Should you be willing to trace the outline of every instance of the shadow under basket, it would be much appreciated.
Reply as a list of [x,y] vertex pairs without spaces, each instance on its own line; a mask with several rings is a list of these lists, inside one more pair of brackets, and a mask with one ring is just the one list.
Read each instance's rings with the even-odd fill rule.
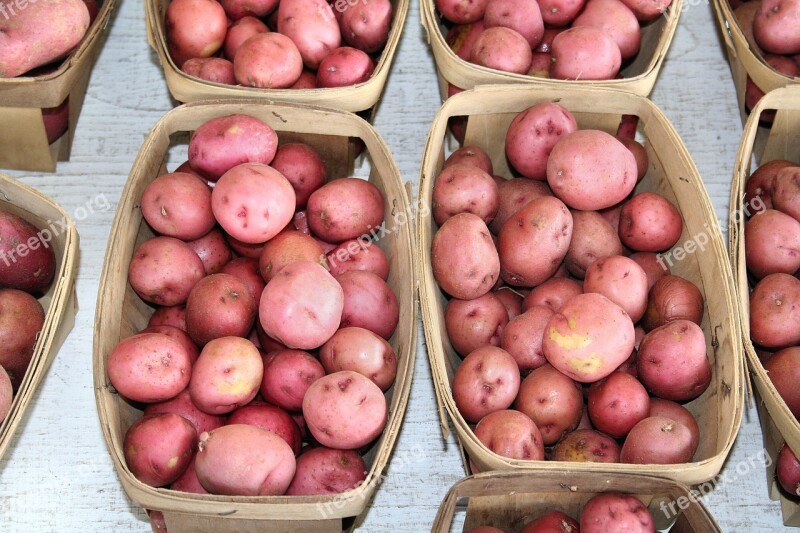
[[234,114],[246,114],[261,119],[275,129],[281,143],[302,141],[321,152],[331,179],[352,174],[357,140],[363,142],[370,167],[369,180],[384,194],[386,219],[409,210],[409,201],[398,170],[385,143],[367,122],[350,113],[298,104],[269,104],[250,101],[229,101],[185,104],[167,113],[155,126],[145,141],[134,163],[122,196],[111,231],[98,296],[95,320],[94,375],[96,401],[103,434],[123,488],[132,500],[146,509],[162,511],[170,533],[206,531],[239,533],[272,530],[288,532],[337,532],[352,521],[343,519],[362,515],[379,485],[401,426],[409,395],[416,347],[417,315],[415,296],[415,279],[412,260],[412,231],[408,224],[396,226],[376,243],[386,253],[390,263],[389,284],[396,294],[400,311],[398,327],[389,342],[397,353],[398,369],[395,384],[387,391],[388,421],[382,435],[365,456],[368,469],[365,481],[357,487],[342,494],[319,496],[266,496],[260,497],[200,495],[146,485],[134,477],[125,462],[122,445],[126,430],[143,412],[117,394],[107,378],[106,357],[120,340],[145,328],[153,308],[141,300],[129,286],[127,272],[135,247],[154,235],[142,217],[140,202],[143,191],[150,182],[166,170],[167,157],[171,147],[188,143],[188,134],[212,118]]

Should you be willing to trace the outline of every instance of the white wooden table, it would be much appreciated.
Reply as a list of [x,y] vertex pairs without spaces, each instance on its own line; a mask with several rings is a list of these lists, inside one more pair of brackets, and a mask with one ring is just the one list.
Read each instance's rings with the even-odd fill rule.
[[[55,199],[74,217],[82,241],[77,287],[79,306],[75,327],[53,364],[9,452],[0,464],[0,532],[150,532],[145,513],[125,497],[110,461],[96,416],[91,369],[94,309],[102,261],[115,208],[130,167],[144,137],[159,117],[173,106],[155,55],[146,44],[143,7],[137,0],[123,0],[113,18],[110,34],[93,74],[76,135],[71,161],[59,165],[57,174],[10,173]],[[741,129],[731,75],[721,49],[708,0],[686,0],[686,9],[652,97],[677,128],[697,164],[721,220],[726,220],[729,185]],[[408,412],[394,455],[403,459],[392,464],[361,530],[369,533],[428,531],[440,502],[450,485],[464,475],[453,436],[445,442],[441,436],[422,332]],[[433,60],[424,41],[417,1],[413,5],[375,124],[392,149],[404,179],[416,183],[427,130],[439,103]],[[725,532],[775,532],[783,529],[778,505],[768,499],[765,470],[747,462],[762,450],[760,430],[755,410],[746,411],[741,431],[725,469],[729,478],[704,500]],[[101,209],[106,198],[110,209]]]

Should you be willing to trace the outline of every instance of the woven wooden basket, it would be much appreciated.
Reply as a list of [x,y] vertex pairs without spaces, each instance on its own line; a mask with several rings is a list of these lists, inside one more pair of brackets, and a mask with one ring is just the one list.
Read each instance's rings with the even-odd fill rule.
[[[74,135],[92,68],[101,48],[116,0],[103,0],[98,15],[80,45],[55,71],[42,76],[32,77],[0,78],[0,159],[0,167],[14,169],[50,172],[55,171],[57,162],[69,160]],[[52,144],[48,143],[41,110],[59,106],[69,96],[69,123],[67,132]]]
[[[271,530],[291,532],[325,532],[342,531],[342,518],[357,516],[363,512],[379,484],[399,431],[409,395],[416,347],[417,315],[414,289],[415,281],[412,259],[412,230],[407,221],[413,217],[407,213],[410,205],[397,168],[385,143],[367,122],[350,113],[295,104],[270,104],[247,101],[188,103],[167,113],[155,126],[145,141],[135,161],[121,199],[111,231],[98,296],[95,321],[94,374],[96,401],[103,433],[122,485],[129,497],[144,508],[163,511],[170,533],[206,531],[239,533]],[[248,114],[266,122],[276,130],[282,143],[301,140],[313,146],[323,154],[331,179],[353,173],[354,138],[363,141],[370,170],[369,180],[380,189],[386,200],[387,234],[376,243],[386,252],[392,270],[388,282],[396,294],[400,308],[399,326],[390,341],[398,357],[398,371],[395,383],[387,393],[389,416],[384,433],[365,458],[369,468],[366,479],[359,487],[339,495],[311,497],[239,497],[191,494],[148,486],[133,476],[124,459],[122,445],[126,429],[143,413],[116,394],[107,377],[106,356],[120,340],[144,328],[153,309],[142,301],[129,286],[127,279],[128,266],[135,247],[153,234],[143,219],[139,204],[143,191],[149,182],[165,171],[168,154],[175,145],[184,148],[189,139],[186,134],[212,118],[236,113]]]
[[163,68],[168,88],[173,97],[180,102],[192,102],[209,99],[252,99],[306,103],[354,112],[370,110],[378,103],[389,75],[392,63],[402,32],[409,6],[409,0],[392,0],[393,10],[393,19],[388,41],[377,63],[372,77],[365,82],[349,87],[293,90],[279,89],[263,89],[228,85],[210,82],[186,74],[174,63],[167,50],[165,26],[165,12],[170,0],[144,0],[149,44],[156,51]]
[[644,503],[652,515],[657,529],[662,530],[668,528],[671,533],[718,533],[722,531],[698,497],[699,492],[692,492],[684,485],[668,479],[641,475],[541,470],[532,470],[528,472],[488,472],[467,477],[457,482],[446,494],[430,533],[450,533],[457,513],[465,504],[464,531],[482,525],[490,525],[508,531],[519,531],[524,524],[552,510],[557,510],[577,519],[585,503],[597,494],[611,490],[634,495]]
[[[454,116],[467,116],[466,144],[479,145],[491,156],[495,174],[509,177],[508,163],[504,154],[505,133],[510,121],[521,111],[539,102],[557,102],[571,111],[582,128],[596,128],[614,133],[622,114],[638,116],[650,163],[646,176],[634,191],[655,191],[672,200],[682,213],[683,233],[678,242],[686,242],[702,231],[708,236],[709,244],[705,251],[691,254],[672,265],[672,272],[694,282],[705,295],[705,309],[702,327],[706,334],[707,350],[713,370],[712,383],[706,392],[685,406],[695,415],[702,430],[699,448],[691,463],[672,465],[651,465],[572,463],[513,460],[494,454],[480,442],[455,405],[451,387],[454,372],[460,360],[448,341],[444,320],[445,296],[436,284],[431,267],[431,240],[436,227],[432,217],[420,217],[417,222],[420,265],[420,295],[424,327],[443,428],[447,429],[446,412],[453,422],[461,444],[470,458],[482,470],[520,470],[536,468],[548,471],[570,470],[584,472],[640,473],[670,478],[690,485],[706,481],[719,472],[739,429],[743,406],[743,361],[733,279],[721,235],[711,203],[694,163],[676,132],[662,112],[646,98],[622,91],[578,88],[563,90],[517,86],[484,86],[449,98],[436,115],[427,141],[419,185],[420,206],[430,207],[433,184],[444,160],[447,120]],[[598,112],[598,102],[602,102],[603,112]]]
[[[4,174],[0,174],[0,209],[8,211],[25,219],[41,229],[48,229],[52,237],[47,244],[54,249],[56,260],[56,271],[54,279],[48,291],[39,299],[45,311],[45,322],[34,349],[33,356],[15,397],[10,411],[0,426],[0,459],[6,452],[19,425],[49,367],[73,326],[77,307],[74,286],[79,254],[79,241],[77,232],[70,218],[64,210],[50,199],[37,191]],[[41,243],[46,240],[43,232]]]

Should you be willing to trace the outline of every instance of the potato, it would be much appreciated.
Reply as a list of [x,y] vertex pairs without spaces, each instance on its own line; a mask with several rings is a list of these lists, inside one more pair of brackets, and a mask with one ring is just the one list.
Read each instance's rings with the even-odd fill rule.
[[345,370],[326,375],[310,385],[303,399],[302,411],[309,431],[318,442],[324,446],[339,449],[358,449],[370,443],[381,434],[387,421],[388,404],[380,388],[368,378],[356,372]]
[[244,424],[230,424],[200,435],[195,464],[197,476],[202,486],[211,494],[254,496],[280,495],[285,493],[295,473],[296,464],[294,455],[289,445],[276,434],[255,426]]
[[0,209],[0,287],[22,290],[37,296],[46,292],[54,277],[56,268],[56,260],[54,251],[50,244],[53,234],[50,228],[39,229],[28,221],[7,211]]
[[773,209],[768,209],[753,216],[745,223],[745,253],[747,268],[756,278],[760,279],[769,274],[780,272],[792,275],[800,269],[800,222],[783,212]]
[[650,331],[671,321],[685,319],[701,325],[704,312],[704,298],[699,288],[691,282],[679,276],[669,274],[662,277],[654,283],[648,295],[648,305],[641,323],[646,331]]
[[153,313],[148,321],[147,327],[153,326],[166,325],[173,326],[186,332],[185,315],[185,305],[179,305],[177,306],[162,306],[157,308]]
[[634,326],[628,314],[619,306],[601,294],[595,293],[586,293],[575,296],[566,303],[551,318],[546,328],[543,338],[543,351],[548,361],[557,369],[576,381],[587,383],[596,381],[608,375],[628,358],[634,346]]
[[594,383],[589,387],[588,404],[588,412],[593,425],[599,430],[615,438],[621,438],[628,434],[632,427],[649,415],[649,397],[645,388],[636,378],[625,372],[615,371],[602,380]]
[[337,276],[351,270],[361,270],[371,272],[386,280],[388,279],[390,265],[385,252],[375,243],[367,239],[358,238],[342,242],[326,255],[326,261],[332,275]]
[[278,32],[289,37],[294,43],[302,58],[303,64],[310,69],[317,69],[325,56],[340,46],[342,36],[331,5],[324,0],[281,0],[278,6]]
[[460,414],[469,422],[477,422],[489,413],[509,408],[517,394],[520,384],[520,374],[515,361],[509,353],[495,346],[484,346],[467,355],[456,370],[452,385],[453,397]]
[[[553,196],[545,196],[532,200],[506,222],[500,232],[497,246],[501,267],[501,276],[507,284],[517,286],[535,286],[552,277],[566,254],[570,243],[573,227],[572,215],[562,201]],[[537,261],[531,261],[531,257],[536,257]]]
[[11,409],[14,397],[13,386],[9,376],[5,369],[0,364],[0,424],[4,421]]
[[172,413],[165,413],[145,416],[132,424],[126,432],[123,443],[123,452],[127,466],[135,477],[144,483],[156,487],[169,485],[182,474],[191,460],[196,445],[197,435],[193,425],[180,416]]
[[273,160],[277,149],[278,140],[277,133],[267,124],[257,118],[241,114],[234,114],[209,120],[196,129],[191,138],[188,150],[189,163],[192,169],[208,179],[215,182],[230,169],[245,162],[268,164]]
[[487,27],[475,40],[470,57],[470,61],[478,65],[511,73],[526,74],[529,69],[532,59],[531,47],[525,37],[515,30],[502,26]]
[[297,466],[295,475],[286,492],[288,496],[308,496],[328,494],[338,494],[357,488],[365,479],[368,468],[360,455],[352,450],[340,450],[324,447],[319,447],[306,450],[297,459]]
[[493,291],[495,295],[501,302],[507,311],[508,319],[511,320],[523,312],[522,305],[523,297],[511,288],[503,286]]
[[201,260],[206,275],[218,273],[233,257],[231,248],[227,242],[225,236],[221,230],[215,227],[205,235],[197,239],[186,242],[189,246],[198,256]]
[[648,293],[656,282],[663,277],[671,273],[670,268],[664,259],[659,255],[653,252],[636,252],[628,256],[643,269],[647,277]]
[[776,389],[791,411],[796,417],[800,418],[800,392],[797,387],[798,379],[800,376],[800,347],[795,346],[783,349],[773,354],[764,364],[764,368]]
[[264,17],[272,13],[275,8],[278,4],[278,0],[219,0],[229,18],[237,21],[246,18]]
[[493,165],[490,157],[484,150],[477,146],[473,145],[463,145],[452,153],[444,161],[442,169],[446,168],[451,165],[463,163],[467,163],[477,167],[484,171],[486,174],[493,175]]
[[762,164],[751,174],[745,185],[745,193],[744,202],[746,207],[753,208],[758,211],[773,208],[772,198],[774,185],[774,181],[779,171],[787,167],[798,166],[794,162],[786,160],[773,160]]
[[319,359],[328,374],[344,370],[351,370],[359,373],[367,377],[377,385],[382,391],[386,391],[394,382],[397,371],[397,357],[391,345],[382,337],[366,329],[358,327],[342,327],[320,348]]
[[626,4],[619,0],[588,0],[582,13],[573,20],[572,27],[591,27],[600,29],[609,33],[621,51],[621,58],[623,62],[633,57],[638,53],[641,43],[641,32],[639,22],[633,12]]
[[284,349],[263,356],[263,377],[260,387],[261,396],[268,402],[291,412],[301,411],[303,399],[310,385],[325,375],[325,370],[319,360],[305,351]]
[[[800,77],[800,65],[787,56],[783,56],[770,54],[763,55],[764,62],[775,71],[790,78]],[[755,84],[749,76],[746,78],[745,91],[745,108],[748,112],[752,110],[764,95],[764,91]],[[758,120],[764,123],[772,123],[775,117],[775,110],[763,110]]]
[[[250,37],[259,33],[265,33],[269,32],[269,28],[259,19],[253,16],[248,15],[234,21],[228,28],[223,45],[224,55],[229,61],[233,61],[236,53],[243,43],[247,41]],[[235,82],[235,74],[234,76],[234,84]]]
[[247,243],[233,237],[228,234],[225,234],[226,239],[230,247],[237,255],[258,260],[263,250],[264,242],[258,243]]
[[318,88],[317,81],[316,73],[313,71],[307,69],[303,69],[302,73],[296,82],[289,87],[289,89],[313,89]]
[[544,31],[544,25],[539,5],[536,0],[491,0],[486,7],[483,20],[485,28],[490,28],[500,26],[509,28],[516,31],[525,38],[531,48],[535,48],[542,39]]
[[753,22],[753,34],[756,41],[762,49],[770,53],[777,54],[791,55],[800,53],[800,10],[800,0],[762,0],[759,8],[755,15]]
[[[623,248],[618,235],[614,228],[597,211],[588,211],[572,210],[573,224],[573,231],[568,250],[564,260],[567,269],[575,278],[583,279],[591,265],[600,259],[612,256],[621,256]],[[646,304],[646,291],[644,296]],[[587,290],[586,292],[596,292]]]
[[303,261],[316,262],[326,267],[325,253],[318,241],[309,235],[293,230],[284,230],[271,239],[265,244],[260,257],[258,269],[263,279],[268,282],[285,266],[294,262]]
[[545,446],[551,446],[560,440],[562,436],[576,428],[581,418],[583,411],[583,398],[581,389],[573,380],[560,372],[548,363],[532,371],[522,382],[519,386],[519,392],[514,403],[515,408],[530,417],[539,429]]
[[635,425],[628,434],[622,446],[620,458],[622,463],[645,464],[674,464],[687,463],[692,460],[692,435],[690,430],[682,424],[674,420],[659,416],[652,416],[644,419]]
[[633,138],[625,137],[618,134],[616,138],[631,151],[635,158],[637,163],[637,183],[641,181],[645,176],[649,166],[649,157],[644,146]]
[[190,58],[181,65],[181,70],[188,75],[197,77],[203,80],[221,84],[234,85],[236,84],[234,73],[233,63],[227,59],[216,57],[206,57],[202,58]]
[[233,62],[236,81],[243,86],[260,88],[279,89],[290,87],[299,79],[303,71],[303,58],[298,48],[290,38],[280,33],[258,33],[252,36],[243,43],[236,52]]
[[534,422],[526,415],[518,411],[509,409],[492,412],[482,418],[478,423],[475,429],[475,436],[491,451],[503,457],[524,460],[544,460],[544,446],[541,433]]
[[441,289],[452,296],[464,300],[474,299],[490,291],[500,275],[500,262],[497,251],[487,226],[481,218],[471,213],[462,213],[449,218],[435,233],[432,240],[431,261],[433,274]]
[[318,87],[324,88],[343,87],[355,85],[368,81],[371,77],[375,67],[375,62],[367,53],[355,48],[343,46],[333,50],[323,58],[318,68],[316,81]]
[[[542,18],[546,25],[553,27],[560,28],[571,23],[584,7],[586,0],[538,0],[542,14]],[[549,41],[552,43],[552,36]]]
[[773,182],[772,196],[772,200],[774,208],[783,212],[800,221],[800,166],[792,166],[786,167],[778,171]]
[[533,288],[523,301],[523,309],[526,311],[536,306],[543,306],[548,308],[555,312],[559,310],[568,301],[574,296],[583,293],[582,285],[573,279],[569,278],[552,278]]
[[327,170],[320,154],[312,147],[303,143],[288,143],[279,147],[270,165],[281,173],[291,184],[295,192],[296,202],[295,211],[305,207],[310,196],[313,192],[325,184],[327,177]]
[[554,461],[585,462],[610,463],[620,463],[620,445],[610,436],[590,428],[583,429],[579,428],[568,433],[554,445],[550,459]]
[[550,190],[546,183],[529,179],[521,178],[515,178],[506,180],[504,179],[497,183],[498,197],[499,201],[497,211],[493,219],[489,224],[489,228],[493,234],[498,235],[506,221],[515,214],[530,201],[538,197],[552,195]]
[[634,196],[623,205],[620,215],[619,235],[624,245],[636,251],[662,252],[674,246],[680,237],[683,225],[680,213],[671,201],[656,193],[644,192]]
[[437,10],[448,20],[456,24],[466,24],[475,23],[482,20],[489,0],[434,0]]
[[0,364],[6,371],[15,391],[18,389],[31,362],[35,346],[44,326],[45,312],[40,302],[28,293],[15,289],[0,289]]
[[675,402],[655,397],[650,397],[650,408],[648,416],[662,416],[676,421],[682,424],[688,428],[692,436],[691,443],[691,453],[693,456],[699,445],[700,430],[697,422],[693,414],[683,406]]
[[399,305],[393,289],[379,276],[370,272],[358,270],[353,270],[342,273],[335,278],[340,285],[344,295],[344,303],[339,327],[357,326],[367,329],[388,340],[394,332],[399,321]]
[[147,185],[142,195],[141,208],[143,216],[149,225],[158,233],[184,240],[193,240],[201,237],[211,231],[216,222],[211,209],[211,189],[202,181],[195,176],[187,173],[167,173],[159,176]]
[[466,212],[472,213],[478,216],[488,224],[492,221],[499,208],[499,194],[498,187],[491,175],[471,163],[456,163],[445,166],[435,179],[432,194],[432,210],[434,219],[440,226],[449,218],[459,213]]
[[152,325],[142,330],[138,333],[162,333],[178,341],[185,348],[190,359],[191,364],[193,364],[199,356],[199,349],[186,331],[175,326],[167,325]]
[[535,369],[547,363],[542,348],[542,339],[546,325],[553,313],[551,309],[541,306],[534,306],[510,320],[502,329],[500,336],[500,347],[506,350],[516,361],[521,374],[525,376]]
[[218,273],[206,276],[197,283],[190,293],[186,305],[186,316],[187,332],[197,345],[203,346],[213,339],[230,336],[245,337],[252,327],[256,316],[257,304],[246,284],[238,278],[230,274]]
[[614,79],[619,72],[621,64],[621,52],[613,37],[603,30],[593,27],[583,26],[581,27],[572,27],[560,33],[554,38],[552,46],[552,57],[551,76],[556,79],[575,80],[607,80]]
[[69,124],[69,98],[67,97],[60,105],[52,108],[42,108],[42,117],[47,137],[48,144],[52,144],[67,131]]
[[543,515],[525,524],[519,533],[577,533],[579,530],[579,525],[576,520],[560,511],[549,511]]
[[603,295],[624,309],[634,323],[639,321],[645,313],[648,303],[648,278],[644,270],[632,259],[619,255],[616,255],[599,259],[590,265],[586,273],[583,288],[585,292],[595,292]]
[[346,43],[369,54],[379,52],[385,45],[388,40],[392,18],[392,3],[388,0],[371,0],[356,2],[350,6],[337,17],[342,38]]
[[547,162],[547,181],[554,194],[571,208],[583,210],[597,210],[613,206],[626,198],[636,184],[637,169],[635,159],[631,152],[613,136],[600,130],[585,129],[572,132],[561,137],[553,147]]
[[380,227],[384,219],[384,198],[376,186],[365,180],[351,177],[337,179],[327,183],[312,193],[308,200],[307,211],[308,224],[312,232],[322,240],[333,243],[340,243],[344,241],[361,237],[368,237],[371,229]]
[[[195,468],[195,462],[196,454],[194,454],[186,469],[184,471],[178,478],[169,485],[169,489],[198,494],[208,494],[208,492],[201,484],[197,476]],[[162,531],[166,531],[166,525],[164,522],[162,529],[158,530],[154,527],[154,531]],[[152,520],[152,511],[151,513],[151,522]]]
[[221,48],[225,39],[228,23],[225,11],[218,1],[212,0],[171,0],[167,6],[165,17],[165,23],[167,43],[170,56],[176,65],[181,66],[189,59],[197,57],[210,57],[216,54]]
[[634,13],[640,22],[648,22],[656,19],[667,11],[671,4],[671,0],[622,0]]
[[498,346],[505,326],[508,322],[508,313],[500,300],[492,291],[472,300],[466,300],[452,299],[448,301],[445,311],[445,325],[448,337],[453,347],[459,355],[464,356],[478,348],[488,345]]
[[192,369],[189,390],[193,402],[201,410],[210,414],[224,414],[250,402],[257,394],[262,381],[263,371],[263,363],[259,351],[249,340],[239,337],[228,336],[211,340],[203,347],[200,356]]
[[265,283],[259,272],[258,262],[254,259],[246,257],[239,257],[227,263],[219,270],[222,273],[233,275],[243,281],[256,302],[260,301],[261,294],[265,286]]
[[167,413],[172,413],[180,416],[185,419],[195,428],[197,435],[199,435],[203,432],[212,430],[225,424],[226,420],[224,416],[206,413],[198,408],[191,399],[191,395],[188,389],[185,389],[175,396],[167,400],[149,404],[145,407],[143,415],[146,416]]
[[474,43],[475,39],[485,29],[482,18],[472,23],[464,24],[455,24],[448,33],[445,40],[455,54],[461,59],[465,61],[469,61]]
[[3,3],[2,8],[3,16],[0,20],[0,78],[9,78],[18,76],[38,67],[52,62],[64,56],[80,43],[86,33],[90,23],[89,11],[82,0],[40,0],[36,2]]
[[295,456],[300,452],[302,441],[301,431],[294,419],[284,410],[279,407],[265,403],[251,402],[232,411],[228,417],[227,424],[247,424],[262,428],[279,436],[290,446]]
[[776,477],[782,488],[786,491],[794,498],[800,496],[800,462],[796,456],[785,443],[781,448],[778,455],[776,463]]
[[580,532],[585,533],[607,533],[611,531],[623,531],[631,533],[656,533],[653,518],[645,505],[636,496],[612,492],[605,492],[592,497],[583,507],[580,518]]

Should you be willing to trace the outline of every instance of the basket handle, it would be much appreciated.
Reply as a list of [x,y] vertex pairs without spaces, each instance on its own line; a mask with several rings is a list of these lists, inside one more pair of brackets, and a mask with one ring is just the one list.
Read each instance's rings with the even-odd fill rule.
[[714,13],[715,13],[723,40],[728,51],[732,59],[737,57],[736,49],[732,39],[730,23],[724,11],[723,2],[727,2],[727,0],[714,0],[712,3]]

